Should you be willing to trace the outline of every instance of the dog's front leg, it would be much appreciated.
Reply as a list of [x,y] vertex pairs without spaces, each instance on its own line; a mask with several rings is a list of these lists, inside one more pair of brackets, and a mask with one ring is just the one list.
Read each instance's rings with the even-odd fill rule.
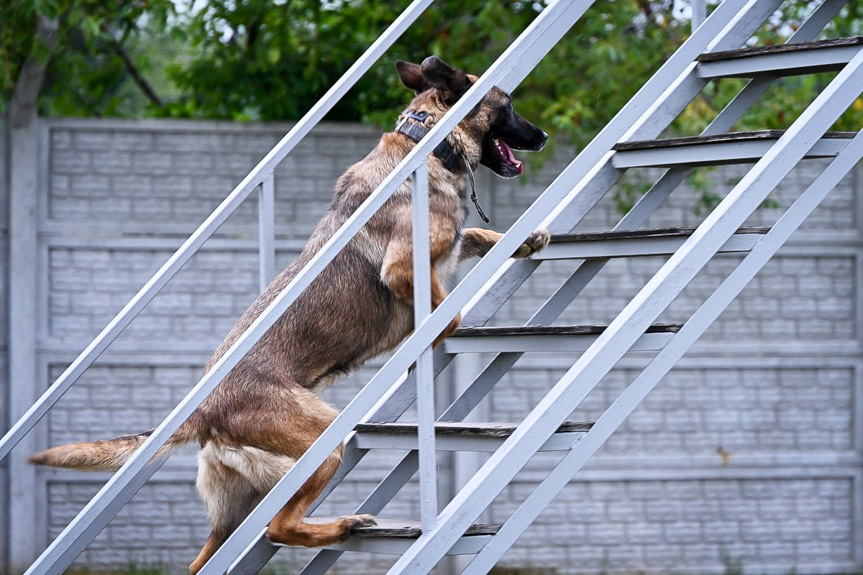
[[[463,231],[463,237],[461,251],[459,257],[460,261],[473,257],[482,257],[499,241],[503,234],[491,230],[480,228],[468,228]],[[547,247],[550,237],[549,232],[543,228],[533,232],[521,245],[512,256],[516,258],[525,258]]]
[[[412,247],[411,241],[405,241],[403,237],[392,240],[387,248],[381,273],[381,279],[397,299],[412,306],[414,302],[414,285]],[[436,309],[448,294],[434,267],[435,260],[439,258],[442,251],[435,241],[434,235],[431,244],[431,302],[432,310]],[[434,341],[433,345],[436,346],[457,329],[461,321],[460,312]]]

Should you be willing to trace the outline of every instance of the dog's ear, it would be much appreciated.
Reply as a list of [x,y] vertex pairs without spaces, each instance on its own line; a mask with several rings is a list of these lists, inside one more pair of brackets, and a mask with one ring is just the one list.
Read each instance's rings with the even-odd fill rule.
[[404,85],[418,94],[432,87],[426,81],[423,75],[422,69],[420,65],[399,60],[396,63],[396,67],[399,77]]
[[471,86],[474,80],[466,73],[448,64],[436,56],[430,56],[424,60],[421,66],[423,77],[430,85],[451,95],[453,101],[459,99]]

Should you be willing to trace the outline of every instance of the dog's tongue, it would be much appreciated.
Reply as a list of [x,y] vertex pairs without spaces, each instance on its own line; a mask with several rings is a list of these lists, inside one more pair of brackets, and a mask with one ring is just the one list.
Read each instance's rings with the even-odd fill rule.
[[501,139],[497,139],[498,147],[502,154],[503,154],[504,160],[513,165],[517,168],[519,174],[523,173],[523,163],[515,158],[510,147]]

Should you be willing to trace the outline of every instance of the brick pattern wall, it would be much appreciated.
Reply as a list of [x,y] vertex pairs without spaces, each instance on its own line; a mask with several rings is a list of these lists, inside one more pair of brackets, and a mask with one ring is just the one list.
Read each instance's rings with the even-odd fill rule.
[[[815,454],[836,451],[852,451],[855,444],[853,415],[849,407],[854,399],[855,373],[851,368],[817,367],[803,364],[776,368],[734,367],[693,368],[685,364],[673,370],[640,406],[603,448],[603,455],[628,459],[658,457],[668,454],[698,456],[715,454],[720,449],[731,457],[761,453],[788,452]],[[520,421],[526,413],[563,374],[564,370],[539,370],[533,366],[511,371],[492,393],[490,404],[496,421]],[[572,415],[575,420],[594,421],[640,372],[632,368],[614,370],[585,400]]]
[[[558,573],[717,572],[739,565],[748,572],[802,572],[850,569],[861,560],[859,285],[859,174],[847,178],[776,260],[765,269],[589,465],[506,556],[503,563],[513,567],[556,569]],[[289,127],[211,123],[49,120],[46,187],[42,200],[39,298],[47,312],[39,318],[41,385],[47,386]],[[210,352],[257,293],[256,208],[253,198],[224,225],[217,235],[53,411],[43,432],[46,445],[140,431],[155,425],[195,382]],[[181,573],[208,534],[194,487],[194,449],[176,454],[75,563],[95,569],[154,564]],[[328,204],[335,177],[375,146],[376,130],[357,126],[323,126],[275,171],[278,266],[290,262]],[[603,323],[612,319],[662,263],[661,257],[612,261],[562,317],[560,323]],[[518,420],[534,406],[571,363],[571,358],[540,355],[523,359],[481,407],[489,421]],[[566,164],[568,151],[562,145],[522,182],[509,182],[478,173],[478,193],[496,229],[504,230]],[[45,544],[62,529],[108,476],[40,471],[46,509]],[[493,320],[502,325],[526,320],[576,264],[560,261],[544,265]],[[322,513],[350,513],[399,455],[376,452],[341,486]],[[664,315],[661,321],[681,321],[703,301],[740,259],[736,255],[714,260]],[[544,454],[536,457],[485,515],[488,521],[503,521],[560,457]],[[594,419],[647,362],[637,354],[624,360],[573,415],[573,419]],[[654,226],[696,225],[692,194],[680,189],[650,222]],[[789,176],[775,199],[785,207],[816,174],[810,165]],[[343,406],[374,370],[372,365],[327,392],[332,403]],[[608,229],[619,216],[608,197],[578,229]],[[392,559],[354,555],[339,572],[384,572]],[[416,516],[416,487],[411,485],[382,515],[393,517]],[[732,167],[708,173],[717,192],[730,188],[743,172]],[[295,570],[311,555],[305,550],[279,552],[276,569]],[[779,212],[766,208],[753,217],[752,225],[770,225]]]
[[[567,572],[566,566],[591,573],[664,573],[703,572],[740,565],[747,572],[763,572],[751,566],[756,556],[762,563],[797,566],[800,572],[831,567],[839,569],[853,561],[853,542],[849,536],[851,481],[835,479],[720,479],[700,479],[641,482],[597,481],[571,483],[544,513],[544,520],[532,526],[504,561]],[[511,499],[521,499],[531,491],[533,485],[516,483],[508,489]],[[494,509],[504,515],[515,509],[510,500],[502,502]]]

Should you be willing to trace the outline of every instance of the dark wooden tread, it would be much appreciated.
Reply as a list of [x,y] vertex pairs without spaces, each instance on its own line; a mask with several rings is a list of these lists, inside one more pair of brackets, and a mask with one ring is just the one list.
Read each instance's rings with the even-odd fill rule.
[[[508,326],[496,327],[478,326],[474,327],[470,326],[457,329],[451,337],[513,336],[536,336],[599,335],[607,329],[608,325],[544,326],[536,325],[532,326]],[[682,324],[653,324],[644,333],[676,333],[681,329]]]
[[[498,438],[507,437],[514,432],[518,424],[512,423],[484,422],[480,423],[470,422],[436,422],[435,426],[436,436],[465,436]],[[418,423],[404,423],[400,422],[392,423],[371,423],[359,423],[354,430],[361,433],[365,432],[384,433],[394,435],[416,435]],[[571,433],[586,432],[590,430],[594,424],[593,422],[566,422],[558,428],[557,433]]]
[[[623,240],[641,238],[674,237],[688,237],[694,233],[696,227],[676,227],[674,228],[664,228],[618,231],[560,234],[551,236],[550,243],[560,243],[583,242],[614,240]],[[745,226],[738,229],[736,234],[765,234],[771,229],[767,227]]]
[[[371,538],[386,538],[415,539],[422,535],[421,522],[414,520],[404,519],[376,518],[377,525],[353,528],[352,537]],[[495,535],[502,526],[494,524],[475,524],[470,526],[463,536]],[[321,517],[315,516],[306,518],[307,522],[315,524],[334,522],[338,517]]]
[[863,36],[856,36],[801,43],[791,43],[776,45],[703,53],[695,59],[701,62],[710,62],[744,58],[763,55],[783,53],[803,52],[808,51],[829,48],[863,45]]
[[[614,145],[613,149],[617,151],[624,151],[665,148],[717,143],[758,141],[776,139],[782,136],[785,132],[784,130],[758,130],[752,131],[731,132],[704,136],[692,136],[624,142],[620,142]],[[857,136],[857,132],[847,132],[831,131],[824,134],[822,138],[827,139],[851,139]]]
[[[373,526],[357,528],[352,532],[352,536],[367,538],[384,538],[382,537],[394,538],[415,539],[421,536],[422,532],[419,521],[377,518],[378,524]],[[501,527],[500,525],[488,524],[474,524],[469,527],[463,536],[467,537],[485,535],[495,535]]]

